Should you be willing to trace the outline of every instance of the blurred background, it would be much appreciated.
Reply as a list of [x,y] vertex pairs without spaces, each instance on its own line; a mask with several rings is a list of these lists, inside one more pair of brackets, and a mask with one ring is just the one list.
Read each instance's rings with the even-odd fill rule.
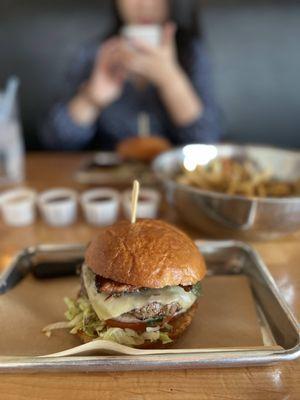
[[[299,49],[300,27],[300,1],[208,0],[203,2],[203,20],[206,38],[212,60],[216,95],[221,109],[223,128],[225,132],[224,141],[247,143],[264,143],[289,148],[300,148],[300,53]],[[42,149],[37,133],[43,119],[50,106],[59,92],[71,61],[86,40],[103,32],[109,22],[106,14],[107,2],[99,0],[61,0],[57,2],[45,0],[1,0],[0,7],[0,87],[11,74],[17,75],[21,81],[20,98],[23,127],[27,149],[33,150]],[[185,0],[177,3],[184,13]]]

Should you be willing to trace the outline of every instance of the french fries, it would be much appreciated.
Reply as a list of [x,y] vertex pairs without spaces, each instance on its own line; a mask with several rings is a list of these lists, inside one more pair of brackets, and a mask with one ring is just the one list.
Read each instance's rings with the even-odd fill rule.
[[198,165],[195,170],[191,171],[184,169],[177,177],[177,182],[200,188],[206,190],[213,191],[235,195],[240,195],[248,197],[283,197],[296,196],[300,195],[300,178],[296,181],[280,181],[273,176],[271,170],[261,170],[250,161],[242,161],[226,158],[216,158],[208,164],[204,166]]

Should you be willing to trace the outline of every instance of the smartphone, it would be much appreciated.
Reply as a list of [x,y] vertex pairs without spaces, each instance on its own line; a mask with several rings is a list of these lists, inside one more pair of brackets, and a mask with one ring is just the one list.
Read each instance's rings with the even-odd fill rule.
[[161,26],[157,25],[128,25],[124,27],[123,28],[121,33],[123,37],[129,40],[138,39],[146,42],[151,45],[155,47],[157,47],[160,45],[162,36],[162,30]]

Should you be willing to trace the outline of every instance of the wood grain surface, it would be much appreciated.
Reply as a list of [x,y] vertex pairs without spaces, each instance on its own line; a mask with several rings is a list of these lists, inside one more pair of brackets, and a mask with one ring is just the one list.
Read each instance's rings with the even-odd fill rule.
[[[102,400],[125,399],[140,400],[173,399],[188,400],[193,399],[214,400],[218,399],[227,400],[236,399],[289,400],[300,399],[300,360],[267,367],[224,369],[157,371],[64,374],[53,373],[49,374],[6,374],[0,376],[0,399],[7,400],[23,399],[42,400],[67,399],[74,400],[81,399]],[[252,243],[267,264],[281,292],[296,316],[300,321],[300,235],[296,234],[287,238],[270,242]],[[4,269],[16,252],[27,246],[39,243],[58,243],[87,242],[97,230],[88,226],[80,216],[78,222],[70,228],[48,228],[40,218],[34,226],[23,228],[9,228],[0,223],[0,269]],[[27,164],[27,185],[39,191],[53,187],[62,186],[73,187],[80,191],[86,189],[73,182],[73,174],[87,154],[58,154],[36,153],[28,155]],[[182,226],[193,238],[204,236],[183,226]],[[181,224],[170,210],[167,218]]]

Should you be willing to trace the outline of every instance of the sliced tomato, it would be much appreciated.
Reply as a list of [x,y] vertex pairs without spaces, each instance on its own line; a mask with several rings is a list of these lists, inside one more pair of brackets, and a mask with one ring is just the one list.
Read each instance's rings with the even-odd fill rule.
[[106,319],[106,324],[111,327],[118,327],[124,329],[131,329],[139,332],[143,332],[146,331],[147,324],[142,322],[132,323],[119,321],[114,319],[108,319],[107,321]]
[[[106,324],[111,327],[118,327],[122,329],[131,329],[140,332],[145,332],[147,327],[147,326],[152,326],[154,325],[149,325],[145,322],[125,322],[113,319],[108,319],[107,321],[106,319]],[[162,321],[156,323],[159,326],[175,321],[178,316],[167,316],[169,317],[165,317]]]

